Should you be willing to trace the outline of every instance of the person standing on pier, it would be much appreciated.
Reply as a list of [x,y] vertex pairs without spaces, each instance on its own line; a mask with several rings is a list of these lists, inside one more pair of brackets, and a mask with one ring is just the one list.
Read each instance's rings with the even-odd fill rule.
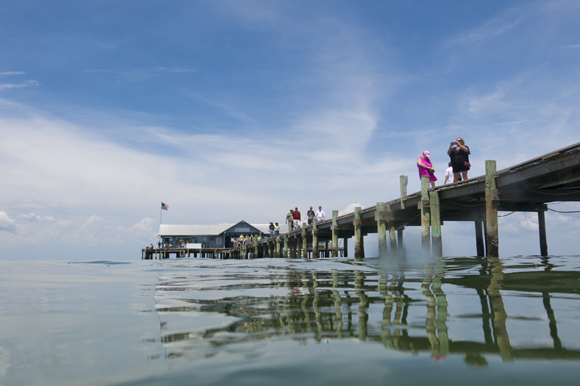
[[274,233],[275,227],[273,223],[274,222],[270,222],[269,229],[270,233],[270,237],[272,237]]
[[296,206],[293,212],[293,221],[294,229],[298,229],[301,228],[301,214]]
[[458,137],[455,142],[451,142],[447,153],[450,157],[454,175],[454,182],[458,182],[460,179],[460,173],[465,181],[468,179],[468,172],[471,165],[469,161],[470,150],[468,146],[466,146],[464,140],[460,137]]
[[280,227],[278,223],[279,222],[276,222],[274,228],[275,226],[274,231],[274,235],[279,235],[280,233]]
[[290,212],[287,214],[286,219],[286,224],[288,224],[289,231],[293,229],[293,209],[290,209]]
[[308,221],[308,225],[311,225],[315,216],[315,214],[312,207],[311,206],[308,212],[307,211]]
[[422,156],[417,158],[417,165],[419,170],[419,174],[420,180],[424,176],[428,176],[432,188],[435,188],[435,182],[437,179],[434,174],[435,170],[430,160],[430,151],[424,151]]
[[453,171],[452,164],[450,161],[448,164],[448,167],[445,172],[445,176],[444,185],[451,181],[453,178]]
[[316,214],[317,221],[320,222],[325,221],[325,212],[323,211],[321,206],[319,206],[319,208]]

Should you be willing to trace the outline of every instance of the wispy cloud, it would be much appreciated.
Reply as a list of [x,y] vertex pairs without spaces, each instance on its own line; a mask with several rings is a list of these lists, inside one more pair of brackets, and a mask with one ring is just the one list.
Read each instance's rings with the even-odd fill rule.
[[460,34],[448,40],[447,44],[450,45],[481,42],[495,38],[513,29],[520,24],[521,19],[510,12],[510,13],[489,21],[482,25],[476,28]]
[[577,44],[573,45],[561,45],[558,47],[565,48],[580,48],[580,44]]
[[0,90],[6,89],[17,88],[21,88],[26,87],[35,86],[39,85],[39,82],[35,80],[27,80],[27,81],[20,83],[4,84],[0,84]]
[[154,70],[160,72],[180,73],[196,72],[195,71],[197,70],[192,69],[176,68],[158,67],[154,67]]
[[23,75],[26,73],[22,71],[9,71],[7,72],[0,72],[0,76],[8,76]]
[[144,81],[157,76],[162,73],[189,73],[197,71],[193,69],[181,68],[155,67],[148,69],[137,69],[129,71],[108,70],[102,69],[95,69],[85,70],[84,73],[107,73],[121,75],[128,78],[131,81]]

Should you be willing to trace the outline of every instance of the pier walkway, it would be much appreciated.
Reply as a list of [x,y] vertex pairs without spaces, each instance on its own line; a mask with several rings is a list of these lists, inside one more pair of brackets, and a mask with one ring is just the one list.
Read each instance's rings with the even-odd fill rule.
[[420,191],[407,195],[407,176],[400,176],[400,197],[387,202],[378,202],[375,206],[363,209],[357,207],[354,212],[339,216],[335,209],[332,213],[332,219],[322,222],[315,221],[312,225],[302,224],[302,228],[281,235],[238,247],[216,251],[213,256],[225,258],[290,257],[296,258],[321,257],[322,249],[331,250],[331,257],[339,257],[339,239],[343,240],[343,255],[347,255],[349,240],[354,238],[354,258],[365,257],[363,235],[378,233],[379,255],[396,254],[403,244],[404,228],[410,226],[422,226],[422,248],[436,256],[442,256],[441,226],[446,222],[453,221],[473,222],[477,256],[499,257],[498,212],[533,212],[538,213],[540,254],[545,257],[548,253],[545,219],[548,203],[558,201],[580,201],[580,142],[567,147],[501,170],[496,170],[496,161],[491,160],[485,161],[486,174],[460,182],[429,188],[428,177],[423,177]]

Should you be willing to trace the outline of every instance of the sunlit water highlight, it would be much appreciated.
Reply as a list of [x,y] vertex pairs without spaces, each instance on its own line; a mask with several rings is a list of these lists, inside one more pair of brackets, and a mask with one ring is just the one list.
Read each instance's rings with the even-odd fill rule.
[[470,257],[387,262],[372,258],[359,262],[351,260],[295,260],[273,259],[223,261],[199,259],[123,262],[82,262],[0,261],[0,385],[104,385],[139,384],[150,385],[219,384],[276,385],[317,384],[414,385],[423,384],[460,385],[519,384],[578,384],[580,353],[580,261],[577,256],[549,257],[519,256],[492,261]]

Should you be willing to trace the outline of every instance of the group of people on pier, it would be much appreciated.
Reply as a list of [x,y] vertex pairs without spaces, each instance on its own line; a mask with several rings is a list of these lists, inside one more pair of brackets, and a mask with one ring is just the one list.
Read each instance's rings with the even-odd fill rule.
[[[286,217],[286,224],[288,224],[289,230],[300,229],[302,222],[301,214],[297,207],[294,209],[290,209],[290,210]],[[307,213],[307,221],[308,225],[312,225],[314,218],[316,218],[318,222],[326,221],[326,216],[324,211],[322,210],[322,206],[319,206],[318,211],[314,212],[312,205]]]
[[[455,140],[450,143],[447,153],[450,158],[449,166],[446,171],[444,184],[449,183],[452,176],[453,178],[453,182],[457,182],[468,179],[468,172],[471,166],[469,159],[470,151],[469,147],[465,145],[465,141],[460,136]],[[432,188],[434,188],[437,178],[435,175],[435,169],[431,161],[429,151],[424,151],[422,156],[418,157],[417,162],[419,173],[419,177],[428,176]]]
[[257,242],[261,240],[261,236],[258,234],[254,235],[240,235],[238,239],[236,240],[236,244],[238,247],[242,245],[249,244],[255,242]]

